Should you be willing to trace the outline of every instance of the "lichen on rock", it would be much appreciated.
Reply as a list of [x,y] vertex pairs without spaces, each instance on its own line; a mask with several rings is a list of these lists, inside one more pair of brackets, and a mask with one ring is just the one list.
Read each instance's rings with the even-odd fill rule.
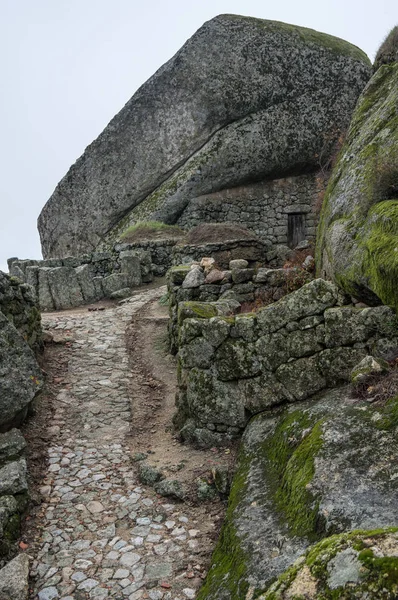
[[329,182],[322,209],[317,242],[317,270],[319,275],[333,278],[347,292],[371,305],[384,303],[393,306],[398,310],[398,247],[397,243],[398,227],[398,117],[397,113],[398,91],[398,62],[380,66],[369,82],[359,100],[353,116],[347,138]]

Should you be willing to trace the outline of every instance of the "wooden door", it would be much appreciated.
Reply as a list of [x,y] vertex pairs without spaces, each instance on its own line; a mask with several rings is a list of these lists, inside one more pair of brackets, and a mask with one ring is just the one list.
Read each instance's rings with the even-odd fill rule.
[[306,239],[306,230],[305,213],[293,213],[288,215],[288,246],[291,248],[295,248],[298,244],[302,240]]

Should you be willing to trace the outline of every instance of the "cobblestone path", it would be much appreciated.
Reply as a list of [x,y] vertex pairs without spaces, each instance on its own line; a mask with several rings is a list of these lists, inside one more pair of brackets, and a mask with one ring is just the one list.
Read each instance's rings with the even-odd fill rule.
[[135,312],[147,302],[165,291],[160,288],[139,293],[123,305],[96,312],[44,314],[43,322],[47,329],[70,330],[75,340],[72,345],[66,380],[62,384],[57,398],[54,419],[51,426],[53,442],[49,448],[49,466],[41,490],[45,498],[43,509],[44,526],[31,571],[35,584],[33,597],[45,600],[60,598],[64,600],[113,598],[120,599],[183,600],[195,597],[200,581],[200,565],[195,567],[201,543],[201,526],[184,512],[184,504],[174,505],[159,497],[150,489],[145,490],[137,481],[126,440],[131,418],[129,393],[130,372],[125,343],[125,330]]

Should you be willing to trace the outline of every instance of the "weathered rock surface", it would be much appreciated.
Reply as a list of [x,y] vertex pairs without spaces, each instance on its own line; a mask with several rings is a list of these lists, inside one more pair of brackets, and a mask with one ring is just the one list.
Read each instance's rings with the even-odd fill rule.
[[26,554],[20,554],[0,570],[0,596],[1,600],[27,600],[28,596],[29,558]]
[[319,274],[332,278],[348,292],[369,304],[389,304],[398,308],[398,253],[397,248],[398,226],[398,126],[397,114],[398,94],[398,62],[380,67],[366,87],[358,103],[343,150],[330,180],[323,206],[317,244],[317,266]]
[[41,321],[40,314],[35,300],[33,291],[30,286],[23,283],[24,277],[22,272],[22,279],[18,279],[10,276],[0,271],[0,310],[4,315],[16,328],[32,349],[37,350],[41,347],[42,343]]
[[[282,411],[262,414],[252,420],[245,432],[240,452],[237,472],[233,482],[226,519],[205,585],[197,597],[201,600],[220,600],[255,597],[261,591],[265,592],[271,583],[297,560],[310,543],[337,533],[358,529],[373,529],[396,526],[398,517],[396,463],[394,457],[397,449],[397,398],[393,399],[382,407],[360,402],[353,402],[346,387],[322,394],[316,401],[301,403]],[[337,587],[342,584],[344,577],[342,569],[338,569],[336,557],[333,581]],[[347,538],[341,538],[341,550],[350,545]],[[293,596],[270,596],[265,598],[293,598]],[[315,595],[298,597],[319,598]],[[356,598],[366,596],[346,596]]]
[[398,567],[398,536],[396,528],[382,530],[367,530],[348,533],[327,538],[313,547],[273,584],[267,593],[260,596],[258,600],[292,600],[296,598],[304,598],[308,600],[315,600],[319,598],[342,598],[349,600],[364,598],[371,600],[386,599],[392,600],[398,596],[398,585],[396,579]]
[[25,418],[30,404],[42,386],[42,375],[33,352],[11,322],[0,311],[0,432],[5,431],[18,424]]
[[359,49],[337,38],[311,30],[281,23],[231,15],[221,15],[204,24],[170,61],[145,83],[73,166],[58,186],[38,218],[44,257],[59,256],[90,250],[97,246],[103,236],[136,206],[133,219],[143,219],[153,215],[170,222],[177,220],[190,198],[264,178],[285,175],[318,166],[317,153],[328,154],[340,132],[346,128],[353,107],[359,94],[370,75],[370,66],[367,58]]
[[[27,469],[25,459],[21,456],[25,449],[26,443],[22,435],[16,428],[5,433],[0,433],[0,566],[2,557],[11,557],[14,553],[14,543],[20,532],[20,515],[26,507],[28,496],[28,488],[26,474]],[[0,574],[0,584],[2,582]]]

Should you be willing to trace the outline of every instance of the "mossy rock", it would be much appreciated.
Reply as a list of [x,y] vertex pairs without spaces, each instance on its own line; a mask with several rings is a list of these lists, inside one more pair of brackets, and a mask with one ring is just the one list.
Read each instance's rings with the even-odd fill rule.
[[348,293],[371,305],[384,303],[393,306],[398,310],[398,286],[394,284],[398,279],[398,118],[397,110],[398,98],[398,62],[381,66],[374,75],[361,96],[354,113],[347,138],[332,174],[326,193],[322,209],[317,240],[317,265],[318,275],[332,278]]
[[[398,506],[395,500],[398,489],[391,460],[397,451],[398,397],[383,406],[370,405],[365,402],[352,403],[349,387],[323,393],[310,401],[298,403],[285,409],[276,409],[253,418],[245,430],[238,459],[237,471],[232,484],[226,517],[205,583],[199,594],[199,600],[234,600],[258,597],[299,559],[312,543],[322,542],[319,548],[326,548],[329,543],[325,538],[359,529],[392,528],[398,523]],[[339,595],[320,595],[313,598],[324,599],[347,598]],[[294,600],[307,598],[299,595],[285,597]],[[286,596],[265,596],[271,600]]]
[[395,600],[398,596],[398,528],[385,528],[387,529],[360,530],[332,536],[323,540],[311,548],[271,586],[267,592],[259,596],[257,600],[335,600],[339,598],[346,600],[381,600]]

